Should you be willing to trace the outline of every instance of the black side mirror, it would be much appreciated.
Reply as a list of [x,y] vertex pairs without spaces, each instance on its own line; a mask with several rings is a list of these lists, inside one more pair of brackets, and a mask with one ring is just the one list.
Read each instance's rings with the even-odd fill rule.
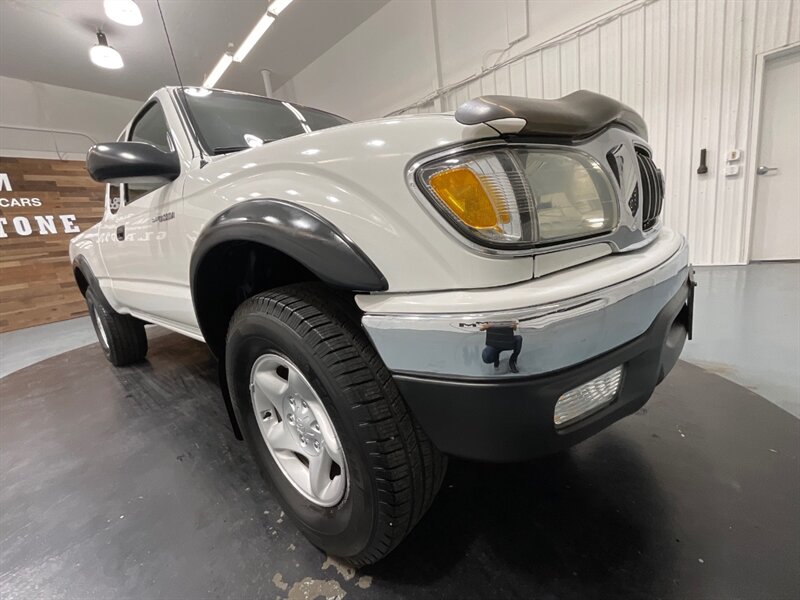
[[161,184],[174,180],[180,175],[180,162],[176,152],[165,152],[148,143],[131,141],[103,143],[92,146],[87,154],[86,167],[91,177],[98,182],[114,184],[124,183]]

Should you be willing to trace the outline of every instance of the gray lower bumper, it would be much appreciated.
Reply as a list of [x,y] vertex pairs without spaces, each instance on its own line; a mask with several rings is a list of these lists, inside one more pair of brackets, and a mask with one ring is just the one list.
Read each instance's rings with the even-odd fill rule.
[[508,311],[473,314],[365,314],[362,323],[387,367],[396,373],[475,378],[522,377],[552,372],[578,364],[622,345],[645,332],[660,312],[686,281],[688,273],[688,252],[685,243],[676,253],[657,267],[629,280],[588,294],[541,306],[534,306]]

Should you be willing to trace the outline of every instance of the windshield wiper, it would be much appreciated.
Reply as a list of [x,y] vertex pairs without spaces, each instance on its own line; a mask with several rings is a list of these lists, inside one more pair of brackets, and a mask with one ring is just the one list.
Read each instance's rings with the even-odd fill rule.
[[223,147],[213,147],[212,151],[214,155],[232,153],[241,151],[246,150],[252,148],[249,146],[225,146]]
[[[214,155],[232,153],[250,149],[254,147],[261,147],[257,146],[243,145],[245,146],[234,146],[214,147],[212,151]],[[262,140],[262,145],[263,145],[276,140],[277,138],[267,139]]]

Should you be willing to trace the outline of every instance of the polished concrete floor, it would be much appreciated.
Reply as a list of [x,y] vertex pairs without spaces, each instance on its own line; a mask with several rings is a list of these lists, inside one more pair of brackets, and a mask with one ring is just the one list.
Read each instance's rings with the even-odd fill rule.
[[772,401],[800,419],[800,262],[774,262],[724,267],[697,267],[695,329],[694,340],[686,345],[681,357],[749,388]]
[[32,327],[0,334],[0,378],[47,358],[77,348],[89,345],[98,341],[90,320],[88,316],[65,321]]
[[383,562],[356,573],[321,554],[304,540],[282,513],[242,444],[233,438],[215,382],[215,365],[203,345],[171,333],[153,338],[147,363],[117,370],[108,364],[96,344],[55,356],[0,379],[0,594],[4,599],[43,598],[346,598],[693,598],[797,599],[800,595],[800,421],[744,387],[689,364],[680,362],[643,410],[562,455],[519,465],[491,466],[452,460],[440,497],[407,540]]

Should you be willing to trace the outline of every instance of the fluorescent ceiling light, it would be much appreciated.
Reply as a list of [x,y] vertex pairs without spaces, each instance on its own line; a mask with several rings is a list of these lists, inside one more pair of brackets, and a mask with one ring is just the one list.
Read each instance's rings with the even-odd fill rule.
[[96,65],[102,68],[111,69],[121,69],[124,65],[122,58],[118,51],[108,45],[106,37],[101,31],[97,31],[97,37],[98,43],[89,50],[90,60]]
[[130,26],[135,26],[140,25],[143,21],[141,12],[137,4],[132,0],[104,0],[103,4],[106,15],[112,20],[123,25]]
[[267,12],[261,18],[242,43],[233,56],[234,62],[242,62],[247,55],[275,20],[274,16]]
[[202,87],[207,88],[213,87],[221,77],[230,65],[233,60],[232,55],[226,52],[221,58],[203,83]]
[[274,0],[268,7],[267,11],[275,15],[279,15],[293,0]]

